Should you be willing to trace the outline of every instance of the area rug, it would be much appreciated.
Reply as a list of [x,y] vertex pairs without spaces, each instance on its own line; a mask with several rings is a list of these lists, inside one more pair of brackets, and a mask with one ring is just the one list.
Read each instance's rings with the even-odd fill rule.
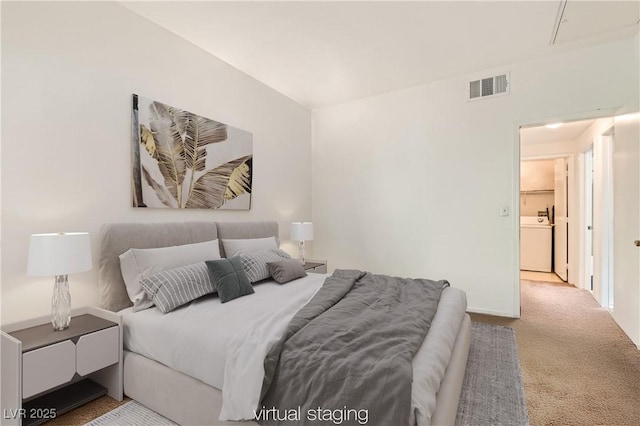
[[[471,345],[456,422],[456,426],[528,426],[528,419],[514,330],[507,327],[473,322]],[[141,425],[172,426],[177,425],[133,400],[119,407],[90,422],[85,426],[118,426]]]
[[156,413],[135,401],[130,401],[117,408],[101,416],[86,424],[85,426],[157,426],[173,426],[177,424]]
[[477,426],[481,425],[502,426],[525,426],[529,424],[526,403],[514,330],[508,327],[473,322],[471,345],[455,426]]

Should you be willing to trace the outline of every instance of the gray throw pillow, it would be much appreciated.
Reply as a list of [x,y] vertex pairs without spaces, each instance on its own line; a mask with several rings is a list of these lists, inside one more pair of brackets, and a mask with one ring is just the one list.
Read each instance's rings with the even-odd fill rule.
[[270,274],[276,282],[282,284],[307,275],[300,261],[296,259],[284,259],[279,261],[266,263]]
[[209,276],[207,267],[204,262],[199,262],[194,264],[166,270],[140,280],[140,285],[158,308],[164,313],[170,312],[176,308],[207,294],[216,292]]
[[253,283],[269,278],[270,274],[266,263],[273,262],[285,259],[290,259],[290,256],[285,252],[279,249],[266,249],[264,250],[258,250],[239,254],[242,264],[242,266],[249,280]]
[[228,258],[208,261],[205,262],[208,269],[209,275],[222,303],[229,301],[242,296],[254,293],[252,286],[243,268],[239,257]]

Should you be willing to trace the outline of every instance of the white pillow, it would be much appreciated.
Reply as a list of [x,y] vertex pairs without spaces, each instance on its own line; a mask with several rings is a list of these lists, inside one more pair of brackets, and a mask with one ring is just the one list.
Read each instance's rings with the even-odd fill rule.
[[279,249],[275,237],[266,237],[268,238],[244,239],[222,239],[226,259],[229,258],[239,255],[239,254],[253,251],[269,249]]
[[140,283],[140,280],[163,271],[196,263],[220,258],[218,239],[210,241],[199,243],[159,248],[145,249],[130,249],[119,256],[122,276],[130,299],[134,304],[134,312],[149,308],[154,305],[153,301],[145,292]]

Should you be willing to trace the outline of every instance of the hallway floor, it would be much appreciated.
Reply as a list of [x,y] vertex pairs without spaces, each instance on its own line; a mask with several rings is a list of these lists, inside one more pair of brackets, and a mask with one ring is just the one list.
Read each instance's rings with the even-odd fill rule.
[[512,327],[515,330],[531,426],[546,425],[580,426],[597,425],[637,425],[640,418],[640,352],[614,321],[607,310],[600,307],[589,292],[565,283],[545,282],[522,279],[521,284],[522,309],[521,319],[517,319],[471,314],[473,320]]
[[520,273],[520,278],[525,280],[534,281],[539,281],[561,283],[565,283],[559,276],[554,273],[541,272],[521,270]]

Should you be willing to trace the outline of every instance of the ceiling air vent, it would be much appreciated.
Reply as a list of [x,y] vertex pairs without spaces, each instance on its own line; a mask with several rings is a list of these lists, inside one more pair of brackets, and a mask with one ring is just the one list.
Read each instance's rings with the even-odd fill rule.
[[500,95],[509,94],[509,74],[505,73],[497,76],[483,78],[471,81],[469,84],[469,100],[475,100]]

